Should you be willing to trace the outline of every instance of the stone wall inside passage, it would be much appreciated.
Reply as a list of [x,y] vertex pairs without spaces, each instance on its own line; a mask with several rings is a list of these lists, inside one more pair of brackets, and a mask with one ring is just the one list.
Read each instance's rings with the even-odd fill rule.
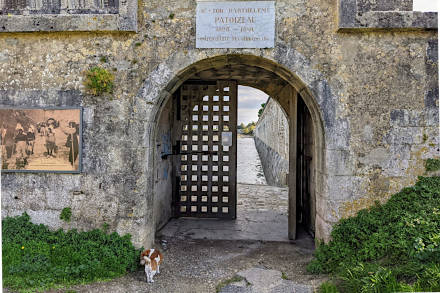
[[273,99],[269,99],[265,107],[263,112],[258,121],[254,133],[254,137],[257,150],[262,163],[263,169],[268,185],[278,186],[282,187],[287,185],[287,175],[289,171],[289,127],[287,119],[282,109]]

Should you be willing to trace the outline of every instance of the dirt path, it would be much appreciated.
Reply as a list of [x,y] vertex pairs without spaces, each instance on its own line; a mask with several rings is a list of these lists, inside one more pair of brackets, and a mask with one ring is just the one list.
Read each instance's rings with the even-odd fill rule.
[[[251,241],[215,241],[209,240],[167,239],[166,249],[162,248],[164,255],[164,262],[161,268],[161,274],[155,276],[153,284],[146,284],[144,274],[141,270],[127,276],[103,283],[94,283],[89,285],[75,286],[70,289],[75,292],[88,293],[157,292],[192,292],[216,292],[216,286],[223,281],[231,278],[239,271],[251,268],[273,269],[284,273],[287,278],[299,284],[309,285],[316,287],[324,278],[310,275],[306,271],[306,265],[311,259],[313,250],[310,246],[310,239],[300,240],[295,244],[271,242]],[[66,292],[66,290],[59,290],[54,292]]]

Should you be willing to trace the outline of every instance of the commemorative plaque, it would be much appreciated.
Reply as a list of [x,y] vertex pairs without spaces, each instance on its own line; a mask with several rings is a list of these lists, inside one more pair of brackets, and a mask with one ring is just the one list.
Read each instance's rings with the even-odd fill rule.
[[275,5],[274,1],[227,1],[221,2],[201,1],[197,3],[196,30],[196,48],[273,48],[275,36]]

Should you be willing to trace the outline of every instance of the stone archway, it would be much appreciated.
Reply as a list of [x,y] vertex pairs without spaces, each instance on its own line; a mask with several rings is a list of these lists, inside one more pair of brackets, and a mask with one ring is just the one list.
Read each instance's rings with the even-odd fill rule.
[[[343,140],[348,136],[346,122],[336,119],[336,96],[332,91],[328,83],[319,72],[311,68],[306,60],[299,54],[292,49],[278,49],[270,59],[252,55],[238,54],[220,55],[211,57],[200,56],[200,52],[190,51],[185,54],[180,52],[170,57],[166,62],[161,64],[150,74],[138,96],[138,103],[143,103],[148,109],[151,119],[147,124],[147,155],[147,168],[156,171],[158,151],[155,147],[160,118],[165,105],[173,93],[187,80],[194,77],[205,78],[201,75],[211,72],[231,70],[257,70],[275,78],[269,83],[263,80],[242,80],[239,84],[248,85],[263,90],[277,100],[287,114],[294,115],[296,93],[300,94],[310,113],[313,123],[313,134],[315,138],[314,155],[314,169],[316,173],[315,190],[317,194],[316,205],[316,211],[325,211],[327,202],[325,193],[326,173],[325,149],[328,145],[332,146],[341,142],[330,137],[330,135],[338,131]],[[316,223],[316,238],[325,240],[329,238],[330,229],[331,225],[317,212]],[[155,178],[145,178],[149,181],[149,185],[154,190]],[[148,207],[154,207],[154,195],[147,202]],[[155,223],[152,223],[151,231],[155,229]],[[293,187],[290,195],[294,196]]]

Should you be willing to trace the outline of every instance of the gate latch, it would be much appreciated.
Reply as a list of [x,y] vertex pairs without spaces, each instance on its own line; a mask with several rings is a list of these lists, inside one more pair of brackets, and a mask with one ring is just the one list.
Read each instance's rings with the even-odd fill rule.
[[161,158],[164,160],[168,158],[168,156],[174,155],[178,155],[180,154],[181,146],[181,142],[182,141],[178,140],[175,145],[172,146],[172,148],[171,152],[166,153],[162,152],[161,154]]

